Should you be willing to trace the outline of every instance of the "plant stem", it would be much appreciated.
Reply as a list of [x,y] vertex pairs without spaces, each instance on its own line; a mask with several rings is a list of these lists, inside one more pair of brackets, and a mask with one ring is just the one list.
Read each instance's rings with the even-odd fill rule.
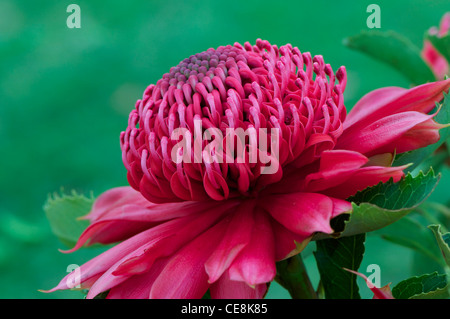
[[317,296],[311,283],[301,256],[302,255],[298,254],[285,260],[284,260],[277,263],[277,274],[275,280],[282,286],[289,291],[290,294],[293,299],[317,299]]

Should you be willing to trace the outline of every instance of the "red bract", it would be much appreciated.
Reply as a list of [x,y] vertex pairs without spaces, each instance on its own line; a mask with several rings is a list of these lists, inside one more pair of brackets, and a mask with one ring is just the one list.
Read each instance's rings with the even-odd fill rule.
[[[437,79],[444,79],[445,75],[449,75],[449,63],[443,55],[427,40],[424,41],[424,46],[422,50],[422,56],[424,60],[428,63],[431,68]],[[439,28],[434,27],[429,30],[429,34],[439,36],[437,37],[442,37],[448,34],[450,29],[450,12],[444,15],[441,20]]]
[[[201,298],[209,288],[212,298],[261,298],[276,274],[275,263],[300,251],[317,232],[334,233],[329,221],[337,215],[350,212],[351,204],[344,200],[357,191],[392,178],[396,182],[402,177],[405,166],[391,167],[393,155],[437,142],[439,125],[428,114],[450,86],[450,80],[426,84],[408,90],[400,88],[384,88],[370,93],[361,99],[346,118],[343,94],[346,84],[346,69],[342,67],[335,73],[320,55],[314,57],[288,45],[279,48],[259,39],[255,46],[238,44],[208,50],[184,60],[154,85],[149,86],[130,115],[128,128],[121,136],[121,148],[131,187],[123,187],[110,190],[98,197],[88,218],[91,222],[71,252],[87,244],[121,242],[83,265],[79,272],[68,274],[54,290],[71,288],[68,283],[80,281],[82,288],[89,288],[88,298],[109,290],[108,298]],[[220,147],[230,150],[229,144],[217,138],[214,149],[207,149],[211,140],[195,140],[196,119],[202,124],[201,137],[208,128],[227,136],[227,129],[241,129],[248,134],[230,149],[242,148],[239,157],[227,157],[222,161],[209,161]],[[179,149],[180,138],[172,139],[175,129],[182,129],[189,142]],[[264,169],[275,163],[276,170],[267,175]],[[195,152],[196,147],[205,152]]]

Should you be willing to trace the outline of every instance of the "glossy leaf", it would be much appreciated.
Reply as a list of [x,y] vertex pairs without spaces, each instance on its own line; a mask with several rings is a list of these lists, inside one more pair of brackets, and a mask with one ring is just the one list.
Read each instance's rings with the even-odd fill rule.
[[435,176],[434,172],[431,168],[427,174],[420,172],[415,178],[410,174],[406,175],[401,181],[395,183],[391,180],[386,183],[380,183],[376,186],[370,187],[356,194],[348,199],[352,204],[353,209],[348,219],[344,223],[344,229],[339,236],[347,236],[377,230],[387,226],[407,215],[413,209],[419,205],[429,196],[436,186],[439,180],[439,175]]
[[317,250],[314,254],[317,264],[326,299],[360,299],[359,290],[356,280],[356,275],[345,270],[344,268],[356,271],[361,264],[365,249],[364,245],[365,239],[365,233],[353,236],[345,237],[337,239],[326,239],[317,241]]
[[364,53],[395,68],[408,78],[412,83],[416,85],[436,80],[431,70],[421,57],[419,48],[418,48],[406,38],[396,32],[390,31],[385,32],[377,31],[364,31],[357,35],[350,37],[345,40],[344,44],[350,48]]
[[392,293],[395,299],[444,299],[450,297],[448,289],[448,286],[445,274],[438,274],[436,271],[435,273],[412,277],[403,281],[399,283],[392,289]]

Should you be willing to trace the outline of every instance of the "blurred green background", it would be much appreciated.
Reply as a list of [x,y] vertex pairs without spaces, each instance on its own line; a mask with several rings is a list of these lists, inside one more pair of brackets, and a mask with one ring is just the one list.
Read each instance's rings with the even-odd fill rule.
[[[81,264],[98,253],[100,249],[85,249],[72,254],[62,254],[57,250],[67,248],[53,236],[42,208],[50,193],[75,189],[80,193],[97,195],[110,188],[127,184],[119,144],[119,133],[126,128],[128,114],[149,84],[154,83],[171,67],[184,58],[212,47],[246,41],[254,43],[257,38],[267,39],[273,44],[291,43],[302,51],[322,55],[335,69],[344,64],[348,71],[348,83],[345,96],[348,109],[365,93],[383,86],[408,86],[408,80],[392,69],[342,45],[343,38],[366,30],[367,6],[376,2],[381,8],[381,31],[394,30],[404,35],[421,48],[424,33],[428,28],[439,23],[442,14],[450,9],[448,0],[436,1],[298,1],[86,1],[23,1],[1,0],[0,5],[0,294],[0,298],[81,298],[81,293],[68,291],[45,294],[37,291],[54,287],[66,273],[69,264]],[[381,284],[396,283],[416,273],[414,252],[374,236],[368,236],[364,261],[360,270],[364,271],[369,264],[375,263],[381,266]],[[445,168],[441,182],[431,199],[445,204],[449,199],[450,172]],[[69,29],[66,25],[67,7],[71,2],[81,6],[81,29]],[[267,297],[276,298],[288,297],[288,293],[274,283]],[[307,257],[306,261],[313,279],[317,281],[314,258]],[[361,287],[363,297],[372,297],[370,291]]]

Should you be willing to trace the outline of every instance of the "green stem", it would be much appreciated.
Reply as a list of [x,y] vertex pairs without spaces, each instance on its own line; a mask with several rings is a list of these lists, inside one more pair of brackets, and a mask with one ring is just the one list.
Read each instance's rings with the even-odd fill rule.
[[317,296],[312,285],[308,275],[304,264],[300,254],[297,255],[277,263],[277,274],[275,280],[282,286],[289,291],[290,294],[293,299],[317,299]]

